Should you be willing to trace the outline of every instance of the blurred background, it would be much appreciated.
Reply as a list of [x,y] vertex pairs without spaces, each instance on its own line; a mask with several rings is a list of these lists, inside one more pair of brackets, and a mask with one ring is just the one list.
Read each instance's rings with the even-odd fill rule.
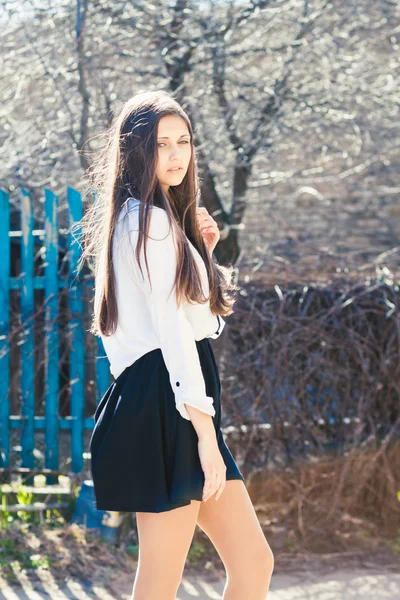
[[[217,221],[222,234],[214,255],[220,264],[234,264],[239,293],[235,311],[214,347],[221,375],[226,439],[241,468],[267,536],[279,561],[308,553],[360,556],[373,553],[387,565],[398,561],[400,549],[400,349],[399,314],[400,232],[399,62],[400,6],[395,0],[286,0],[28,1],[1,1],[0,207],[2,256],[0,297],[2,393],[0,424],[1,477],[10,486],[12,467],[19,483],[35,471],[47,472],[47,485],[56,484],[62,474],[77,488],[89,477],[87,448],[95,405],[111,381],[100,342],[88,334],[93,288],[89,271],[77,278],[74,269],[79,250],[73,233],[82,215],[86,171],[113,117],[112,111],[141,89],[168,89],[187,111],[193,124],[201,178],[201,202]],[[132,522],[123,539],[137,542]],[[206,552],[200,562],[213,551],[197,531]],[[15,501],[9,488],[2,497]],[[3,523],[16,520],[9,511]]]
[[221,225],[231,225],[220,253],[240,267],[243,273],[261,273],[267,278],[328,280],[338,273],[374,273],[374,266],[381,261],[396,271],[399,261],[398,146],[398,35],[399,3],[389,0],[356,2],[243,0],[128,2],[23,2],[2,2],[2,116],[0,181],[10,192],[22,185],[40,195],[44,185],[62,195],[67,184],[81,189],[83,172],[90,164],[90,151],[96,148],[94,137],[111,124],[111,110],[141,89],[166,89],[174,93],[191,115],[201,162],[204,203],[212,210],[221,209]]

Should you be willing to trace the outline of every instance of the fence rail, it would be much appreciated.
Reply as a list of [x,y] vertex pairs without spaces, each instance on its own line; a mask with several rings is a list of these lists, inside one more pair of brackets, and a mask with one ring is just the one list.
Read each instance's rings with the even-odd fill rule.
[[[85,417],[86,390],[85,385],[85,341],[92,336],[84,327],[87,305],[83,297],[85,291],[93,292],[93,279],[87,276],[83,280],[77,277],[77,266],[81,252],[79,223],[83,214],[82,194],[69,186],[67,190],[68,224],[67,232],[58,228],[59,198],[49,189],[44,190],[42,228],[35,228],[34,206],[31,195],[25,189],[21,189],[20,216],[20,229],[12,229],[10,221],[10,195],[0,189],[0,467],[10,467],[10,431],[20,429],[21,467],[34,468],[35,431],[42,430],[45,434],[45,468],[56,470],[59,466],[59,430],[69,430],[71,434],[71,471],[80,472],[83,468],[84,432],[93,428],[93,417]],[[68,292],[68,321],[66,329],[68,336],[69,397],[70,415],[60,416],[60,297],[61,291]],[[17,414],[11,414],[10,388],[13,365],[10,356],[12,330],[10,297],[13,292],[18,296],[20,329],[19,348],[19,409]],[[43,290],[43,326],[39,337],[44,345],[43,394],[44,415],[35,415],[35,354],[38,336],[34,326],[38,312],[35,297],[36,290]],[[96,401],[100,399],[110,383],[109,365],[100,338],[96,338],[95,383]],[[63,259],[64,273],[60,273],[60,238],[67,241]],[[43,276],[35,274],[35,262],[38,252],[42,255]],[[19,262],[20,268],[17,276],[11,275]]]

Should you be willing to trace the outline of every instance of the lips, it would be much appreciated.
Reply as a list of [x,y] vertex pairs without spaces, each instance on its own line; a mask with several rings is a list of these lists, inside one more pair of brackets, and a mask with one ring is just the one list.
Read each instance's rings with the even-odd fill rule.
[[168,169],[168,172],[173,172],[178,171],[183,169],[180,167],[178,168],[174,168]]

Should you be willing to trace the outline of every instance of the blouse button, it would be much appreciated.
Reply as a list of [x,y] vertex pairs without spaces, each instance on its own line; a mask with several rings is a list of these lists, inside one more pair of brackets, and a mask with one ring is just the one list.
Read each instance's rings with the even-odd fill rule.
[[176,383],[177,386],[180,386],[180,382],[178,380]]

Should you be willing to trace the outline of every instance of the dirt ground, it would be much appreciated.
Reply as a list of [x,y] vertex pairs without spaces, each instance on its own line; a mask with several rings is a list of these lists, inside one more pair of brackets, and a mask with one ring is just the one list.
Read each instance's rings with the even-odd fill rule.
[[[340,569],[329,568],[322,572],[317,572],[310,564],[308,569],[286,573],[276,573],[273,577],[268,600],[350,600],[370,598],[377,600],[397,600],[400,596],[400,573],[386,568]],[[56,582],[51,573],[43,571],[31,576],[20,574],[18,583],[10,584],[0,579],[0,600],[46,600],[50,598],[54,600],[130,600],[134,573],[125,573],[113,585],[77,580],[70,578],[61,583]],[[221,599],[226,579],[212,576],[191,574],[184,577],[175,600],[214,600]]]

